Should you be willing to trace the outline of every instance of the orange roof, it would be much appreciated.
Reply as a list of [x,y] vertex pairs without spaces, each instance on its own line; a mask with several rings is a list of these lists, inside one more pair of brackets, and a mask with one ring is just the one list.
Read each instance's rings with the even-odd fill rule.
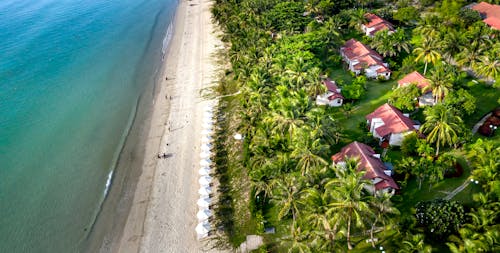
[[382,72],[391,72],[388,68],[384,66],[382,61],[383,57],[375,51],[358,41],[354,39],[349,39],[341,49],[344,54],[350,61],[357,60],[360,62],[354,65],[354,69],[360,69],[371,66],[378,65],[382,66]]
[[490,26],[495,29],[500,30],[500,5],[496,5],[487,3],[486,2],[482,2],[477,4],[472,5],[471,9],[478,11],[484,19],[483,21]]
[[380,118],[384,123],[384,125],[377,128],[375,130],[379,136],[385,136],[389,134],[398,133],[415,130],[412,120],[404,116],[401,111],[391,105],[386,103],[379,107],[373,112],[367,115],[365,118],[371,122],[373,118]]
[[430,85],[429,81],[417,71],[415,71],[407,75],[397,82],[399,87],[403,87],[413,83],[416,84],[419,89],[421,89],[421,90]]
[[384,173],[386,167],[383,163],[380,158],[375,157],[375,152],[372,148],[365,144],[355,141],[342,148],[340,152],[332,156],[332,160],[336,163],[344,161],[346,157],[357,158],[359,159],[359,165],[358,169],[366,171],[364,178],[368,179],[372,179],[379,178],[386,182],[382,187],[377,187],[377,190],[389,187],[396,189],[400,189],[399,188],[392,178]]
[[363,16],[365,16],[369,22],[367,24],[363,24],[368,28],[374,28],[374,29],[370,34],[372,35],[379,31],[384,30],[394,31],[392,24],[376,15],[371,13],[367,13]]
[[331,95],[327,98],[331,100],[338,98],[344,99],[344,98],[341,93],[341,92],[336,91],[339,89],[335,82],[328,78],[324,80],[323,79],[323,83],[326,87],[329,92],[332,92],[330,93]]
[[493,28],[493,29],[500,30],[500,18],[494,17],[488,17],[482,21],[484,22]]

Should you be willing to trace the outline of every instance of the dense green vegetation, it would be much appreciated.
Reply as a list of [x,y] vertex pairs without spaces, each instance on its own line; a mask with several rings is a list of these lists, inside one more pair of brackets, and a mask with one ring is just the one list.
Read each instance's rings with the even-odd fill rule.
[[[216,209],[218,226],[222,232],[221,240],[236,248],[250,234],[264,235],[265,241],[262,252],[340,252],[350,250],[356,252],[379,251],[381,246],[389,252],[494,252],[500,250],[499,202],[500,188],[498,168],[500,163],[500,144],[497,135],[490,140],[473,135],[471,129],[483,115],[498,106],[500,75],[500,33],[487,27],[476,12],[461,8],[468,2],[457,0],[429,1],[359,1],[315,0],[301,1],[265,0],[216,0],[212,10],[215,19],[223,31],[222,39],[228,47],[223,56],[231,63],[216,90],[223,95],[240,92],[222,99],[219,137],[216,142],[216,162],[221,184],[220,199]],[[378,149],[378,141],[366,132],[365,116],[387,101],[421,121],[423,138],[416,134],[406,138],[402,147],[389,147],[383,160],[393,162],[401,192],[394,196],[382,194],[370,195],[363,187],[372,183],[363,178],[356,160],[348,160],[345,166],[332,166],[330,157],[351,141],[364,142]],[[393,71],[392,80],[368,80],[363,76],[354,77],[346,68],[339,53],[339,48],[352,37],[369,45],[383,55]],[[414,86],[396,89],[396,79],[416,69],[430,80],[429,89],[438,105],[416,109],[414,99],[421,92]],[[318,106],[314,103],[316,96],[326,91],[321,79],[328,77],[336,81],[346,98],[341,108]],[[379,32],[372,38],[364,37],[360,29],[367,12],[375,13],[393,23],[397,29],[396,33]],[[443,200],[460,185],[466,189],[450,197],[451,201]],[[236,132],[244,135],[243,141],[235,141],[232,137]],[[265,234],[265,229],[275,227],[275,234]]]

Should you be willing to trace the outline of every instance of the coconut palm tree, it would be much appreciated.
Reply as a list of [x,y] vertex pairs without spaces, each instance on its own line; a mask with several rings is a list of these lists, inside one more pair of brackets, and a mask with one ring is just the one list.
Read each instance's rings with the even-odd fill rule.
[[451,89],[453,85],[450,80],[451,80],[451,77],[446,73],[445,69],[440,67],[432,71],[431,70],[431,75],[429,79],[429,84],[430,85],[425,88],[424,92],[427,92],[428,90],[432,91],[435,103],[442,102],[442,101],[446,95],[448,95],[450,89]]
[[293,150],[291,153],[291,158],[297,160],[297,168],[301,171],[301,175],[304,176],[312,169],[319,168],[328,165],[328,162],[321,157],[325,154],[329,147],[321,142],[321,139],[315,137],[316,135],[315,131],[311,131],[310,127],[303,127],[298,130],[293,138]]
[[477,64],[480,62],[480,58],[484,53],[487,50],[484,43],[481,43],[477,41],[473,41],[473,42],[463,47],[461,51],[456,55],[456,59],[459,66],[470,68],[472,69],[476,68]]
[[437,42],[436,41],[429,38],[430,37],[425,37],[422,42],[420,46],[416,47],[413,51],[413,53],[417,55],[415,59],[416,62],[423,61],[425,64],[424,71],[424,75],[426,74],[427,68],[429,62],[435,64],[440,58],[441,60],[441,55],[438,50],[439,46]]
[[365,217],[373,215],[369,205],[370,200],[370,196],[363,193],[363,189],[371,184],[371,182],[363,178],[365,172],[358,172],[358,160],[346,159],[345,164],[343,165],[336,165],[335,170],[337,177],[326,184],[325,187],[330,192],[332,200],[330,204],[332,212],[335,212],[335,219],[339,221],[346,230],[347,248],[352,251],[351,235],[353,227],[362,228],[364,227]]
[[495,56],[492,52],[492,54],[487,54],[480,57],[480,61],[477,65],[475,70],[478,74],[483,76],[491,80],[494,80],[500,77],[500,54]]
[[494,180],[498,180],[499,176],[498,171],[499,166],[500,168],[500,146],[498,143],[491,141],[483,141],[482,139],[478,139],[474,144],[470,145],[467,153],[467,157],[471,165],[474,169],[472,172],[473,177],[483,183],[489,186]]
[[426,122],[420,127],[422,132],[427,135],[427,141],[436,144],[436,156],[440,155],[439,154],[440,147],[450,145],[456,144],[458,141],[458,136],[462,130],[462,120],[452,108],[448,108],[441,104],[439,104],[432,107],[428,107],[424,112]]
[[287,175],[280,179],[275,179],[274,185],[273,200],[276,204],[278,208],[278,219],[281,219],[290,214],[292,215],[291,234],[293,234],[297,218],[299,214],[302,204],[301,200],[302,190],[302,181],[298,178],[291,175]]
[[384,227],[392,220],[395,215],[399,215],[399,210],[393,206],[390,199],[393,195],[386,192],[382,192],[380,193],[376,193],[374,197],[371,200],[370,205],[374,211],[375,217],[374,221],[372,223],[370,231],[370,236],[372,247],[376,248],[374,238],[374,232],[378,223],[381,223]]
[[391,34],[386,30],[378,32],[377,32],[371,42],[370,45],[373,49],[385,57],[392,57],[397,55],[397,53],[396,49],[393,44],[393,38]]
[[468,42],[464,34],[459,32],[458,31],[453,29],[449,29],[446,34],[445,34],[441,44],[441,50],[443,57],[445,57],[448,61],[448,62],[452,63],[453,59],[454,56],[459,53],[466,44]]
[[313,233],[311,233],[311,237],[327,241],[329,245],[330,251],[334,248],[334,244],[336,239],[340,222],[335,215],[335,210],[329,205],[331,201],[331,195],[328,190],[322,187],[314,188],[316,187],[309,187],[305,192],[304,197],[306,202],[304,219],[310,226]]

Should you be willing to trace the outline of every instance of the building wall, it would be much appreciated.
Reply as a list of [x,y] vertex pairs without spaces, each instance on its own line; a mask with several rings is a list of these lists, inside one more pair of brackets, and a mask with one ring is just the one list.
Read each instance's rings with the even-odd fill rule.
[[405,136],[411,133],[411,131],[405,131],[407,132],[398,133],[394,133],[390,135],[389,144],[392,146],[401,146],[402,144],[402,142]]

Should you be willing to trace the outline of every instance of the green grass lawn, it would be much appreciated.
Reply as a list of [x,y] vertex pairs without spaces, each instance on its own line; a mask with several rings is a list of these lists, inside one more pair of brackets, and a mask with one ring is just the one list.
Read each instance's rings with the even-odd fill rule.
[[463,118],[464,122],[467,127],[471,128],[486,114],[490,111],[499,106],[498,101],[497,101],[500,97],[500,89],[491,87],[492,86],[487,86],[483,84],[477,84],[470,86],[468,92],[476,98],[476,111],[473,115]]
[[[359,126],[362,123],[366,121],[365,116],[373,111],[382,104],[386,103],[392,92],[392,88],[396,83],[395,79],[383,82],[375,80],[367,80],[366,86],[367,90],[365,95],[359,100],[353,103],[353,108],[350,114],[347,116],[341,108],[334,108],[333,115],[337,122],[344,130],[344,140],[335,148],[339,149],[343,146],[353,141],[361,141],[366,134]],[[352,82],[353,78],[347,70],[341,69],[329,70],[329,77],[333,80],[339,82],[340,80],[345,84]]]
[[[458,151],[456,154],[458,162],[461,164],[464,170],[463,174],[459,177],[446,178],[440,182],[430,187],[428,181],[423,180],[421,189],[418,188],[418,180],[414,178],[409,179],[406,186],[401,188],[401,194],[394,198],[395,206],[399,209],[401,213],[411,213],[411,209],[420,201],[426,201],[445,197],[450,192],[464,183],[469,178],[471,171],[464,158]],[[469,184],[464,190],[459,193],[453,198],[450,200],[456,200],[466,205],[473,205],[472,195],[481,191],[481,187],[479,185]]]

